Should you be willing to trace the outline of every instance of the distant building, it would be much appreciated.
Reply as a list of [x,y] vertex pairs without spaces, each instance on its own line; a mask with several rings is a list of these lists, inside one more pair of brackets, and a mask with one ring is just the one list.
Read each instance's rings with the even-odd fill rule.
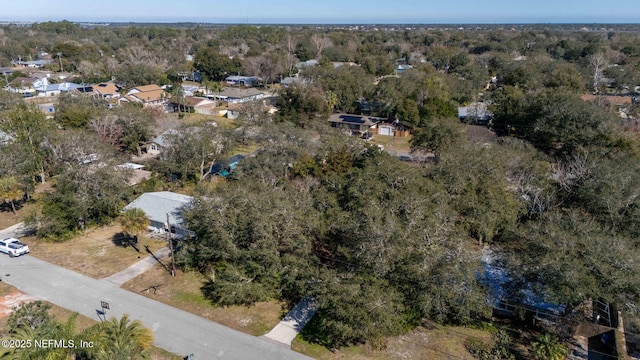
[[257,77],[253,76],[230,76],[225,79],[227,85],[234,86],[236,86],[253,87],[257,85],[261,82],[261,79]]
[[458,116],[460,121],[476,125],[488,125],[493,118],[494,114],[488,110],[486,103],[479,102],[475,102],[466,107],[458,107]]
[[254,88],[245,88],[247,89],[225,87],[222,91],[218,92],[213,92],[206,96],[209,98],[212,98],[216,100],[223,101],[230,103],[241,103],[250,101],[263,99],[265,96],[264,92]]
[[328,120],[328,121],[332,127],[342,129],[347,129],[351,131],[352,135],[357,135],[359,136],[365,133],[370,131],[371,129],[375,129],[377,124],[384,119],[361,115],[343,114],[332,114]]

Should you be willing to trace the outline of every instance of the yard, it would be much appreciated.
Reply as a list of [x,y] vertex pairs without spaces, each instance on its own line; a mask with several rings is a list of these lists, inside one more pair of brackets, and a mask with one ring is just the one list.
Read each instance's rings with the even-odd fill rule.
[[203,317],[239,331],[258,336],[265,334],[276,325],[284,314],[283,304],[276,302],[261,302],[249,307],[240,306],[218,307],[211,304],[202,294],[200,289],[207,279],[198,273],[178,271],[173,279],[167,270],[159,265],[124,284],[122,288],[142,295]]
[[298,337],[292,342],[292,349],[317,359],[322,360],[345,359],[349,360],[364,359],[376,360],[391,359],[426,359],[437,360],[460,359],[471,360],[475,359],[467,350],[464,344],[467,340],[472,339],[489,344],[493,342],[492,334],[483,330],[460,327],[436,326],[431,326],[431,329],[420,327],[401,336],[385,339],[380,343],[384,344],[376,351],[369,345],[353,346],[332,351],[318,345],[311,344]]
[[409,153],[411,149],[409,143],[411,136],[406,137],[390,136],[381,135],[375,134],[368,142],[374,145],[383,145],[384,149],[393,155],[400,153]]
[[[84,234],[66,242],[60,243],[45,242],[31,237],[22,238],[30,247],[32,256],[97,279],[104,278],[123,270],[143,258],[149,255],[142,247],[140,254],[130,246],[120,240],[122,231],[120,225],[116,223],[109,226],[89,229]],[[147,244],[153,252],[168,245],[165,241],[146,239],[142,242]]]

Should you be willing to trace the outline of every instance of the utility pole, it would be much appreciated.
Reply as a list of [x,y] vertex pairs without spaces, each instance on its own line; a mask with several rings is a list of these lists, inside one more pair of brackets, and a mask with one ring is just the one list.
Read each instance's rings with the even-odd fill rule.
[[57,52],[57,55],[59,59],[60,68],[60,72],[63,72],[62,62],[61,61],[61,57],[62,53],[61,52]]
[[173,234],[171,231],[171,226],[169,220],[169,214],[167,211],[166,215],[167,223],[167,229],[169,233],[169,241],[171,254],[171,258],[172,264],[171,273],[172,277],[175,277],[176,268],[175,267],[175,262],[173,238]]

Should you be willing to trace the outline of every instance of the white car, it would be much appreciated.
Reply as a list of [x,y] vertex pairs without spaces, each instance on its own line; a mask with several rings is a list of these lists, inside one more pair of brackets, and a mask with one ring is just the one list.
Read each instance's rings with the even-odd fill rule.
[[0,252],[7,253],[11,257],[15,257],[20,256],[26,254],[30,252],[30,250],[27,244],[21,243],[18,239],[14,238],[6,238],[0,241]]

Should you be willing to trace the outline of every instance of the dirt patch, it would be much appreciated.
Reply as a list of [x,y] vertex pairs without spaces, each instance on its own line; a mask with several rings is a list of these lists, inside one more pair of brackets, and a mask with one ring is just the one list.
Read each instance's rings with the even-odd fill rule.
[[[98,279],[110,276],[126,268],[149,255],[142,246],[139,253],[132,247],[121,241],[122,230],[119,224],[112,225],[88,230],[82,235],[66,242],[60,243],[46,242],[29,237],[23,239],[30,247],[32,256],[83,274]],[[166,241],[145,238],[141,241],[148,246],[152,252],[168,245]]]
[[4,296],[0,297],[0,318],[4,318],[9,316],[14,310],[18,306],[23,303],[27,303],[35,301],[36,299],[28,295],[17,290],[16,290]]
[[205,280],[202,275],[192,272],[185,273],[178,270],[175,278],[172,278],[168,271],[161,266],[157,265],[143,274],[124,284],[123,288],[216,322],[225,326],[256,336],[263,335],[272,329],[280,320],[283,314],[283,304],[278,302],[261,302],[249,307],[238,306],[224,307],[218,307],[211,304],[202,294],[200,289]]

